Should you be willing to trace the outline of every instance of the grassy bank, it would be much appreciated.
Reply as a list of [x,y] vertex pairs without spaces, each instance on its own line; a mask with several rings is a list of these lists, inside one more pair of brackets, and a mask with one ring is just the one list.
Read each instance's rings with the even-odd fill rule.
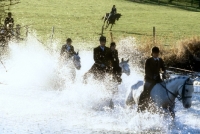
[[[102,0],[100,1],[92,0],[43,0],[21,0],[20,3],[11,7],[11,11],[13,12],[16,24],[27,25],[32,29],[36,30],[38,35],[42,40],[46,40],[50,38],[52,31],[52,27],[54,27],[54,37],[63,41],[68,37],[70,37],[73,39],[84,41],[93,41],[98,40],[99,35],[101,32],[101,28],[103,23],[101,17],[107,12],[109,12],[114,3],[117,7],[118,11],[123,15],[113,28],[113,34],[116,40],[124,37],[131,36],[135,37],[139,40],[143,40],[147,38],[152,38],[152,27],[155,26],[156,28],[156,39],[160,41],[164,44],[170,44],[177,40],[191,37],[195,35],[200,35],[200,31],[199,22],[200,19],[199,12],[195,12],[172,7],[163,6],[148,4],[135,3],[131,1],[123,0]],[[104,34],[109,37],[109,32],[107,29]]]

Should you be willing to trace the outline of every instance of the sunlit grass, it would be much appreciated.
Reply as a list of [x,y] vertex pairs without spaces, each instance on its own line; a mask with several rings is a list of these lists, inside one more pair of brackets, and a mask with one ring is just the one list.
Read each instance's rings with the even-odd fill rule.
[[[119,12],[123,15],[113,28],[113,35],[115,40],[118,40],[124,37],[130,36],[135,37],[140,41],[142,41],[147,38],[152,39],[152,30],[154,25],[156,28],[156,40],[162,40],[163,45],[170,45],[174,42],[184,38],[188,38],[193,36],[200,35],[200,30],[199,23],[200,17],[198,12],[194,12],[180,9],[172,7],[135,3],[130,1],[122,0],[102,0],[100,1],[92,0],[43,0],[21,0],[21,3],[11,7],[11,11],[14,13],[15,22],[22,25],[28,25],[32,29],[36,30],[38,35],[43,41],[48,40],[51,36],[53,26],[55,28],[54,39],[59,39],[64,42],[67,37],[70,37],[75,40],[88,41],[97,41],[100,34],[103,22],[100,18],[107,12],[109,12],[113,4],[115,4]],[[106,30],[104,34],[109,38],[109,30]]]

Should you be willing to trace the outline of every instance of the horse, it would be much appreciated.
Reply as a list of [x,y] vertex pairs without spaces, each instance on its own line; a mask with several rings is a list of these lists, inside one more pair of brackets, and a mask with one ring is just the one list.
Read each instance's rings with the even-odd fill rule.
[[68,71],[70,71],[70,75],[73,82],[74,81],[76,74],[76,70],[80,70],[81,68],[81,63],[80,59],[79,52],[77,52],[71,56],[67,55],[69,54],[65,52],[62,54],[61,60],[63,64],[64,62],[64,66],[65,64],[67,68],[68,66]]
[[121,67],[122,71],[122,73],[126,74],[128,77],[130,74],[130,70],[128,62],[129,62],[129,59],[125,61],[122,57],[120,64],[119,62],[119,66]]
[[130,74],[130,70],[128,62],[129,62],[129,58],[128,60],[124,60],[122,57],[120,64],[119,62],[119,67],[121,68],[121,72],[116,73],[118,74],[113,74],[113,72],[111,68],[105,68],[105,70],[98,70],[95,66],[94,67],[95,63],[89,71],[85,73],[83,77],[84,83],[87,83],[88,76],[89,78],[93,73],[93,78],[99,80],[104,80],[104,79],[106,75],[107,74],[112,76],[112,81],[117,82],[120,84],[121,82],[121,77],[122,73],[123,73],[129,76]]
[[105,22],[107,22],[106,25],[105,29],[106,29],[110,26],[108,25],[111,24],[110,31],[112,28],[113,24],[115,24],[116,19],[118,22],[119,19],[122,15],[119,13],[117,13],[113,15],[112,14],[108,20],[109,14],[110,13],[106,13],[102,18],[102,20],[104,20],[103,28],[105,24]]
[[[194,92],[193,81],[189,76],[180,76],[173,78],[163,81],[165,82],[158,83],[153,87],[150,94],[151,100],[153,103],[152,107],[148,107],[147,111],[148,110],[157,109],[158,111],[166,113],[167,112],[169,112],[173,119],[175,118],[175,114],[174,110],[175,104],[175,99],[177,98],[180,100],[182,100],[183,107],[186,108],[190,108],[191,106],[191,100],[193,92]],[[143,81],[139,81],[135,84],[134,84],[128,92],[126,100],[126,105],[130,105],[135,103],[138,102],[139,97],[137,99],[138,91],[137,89],[143,85]],[[154,111],[153,111],[151,112],[156,112]]]

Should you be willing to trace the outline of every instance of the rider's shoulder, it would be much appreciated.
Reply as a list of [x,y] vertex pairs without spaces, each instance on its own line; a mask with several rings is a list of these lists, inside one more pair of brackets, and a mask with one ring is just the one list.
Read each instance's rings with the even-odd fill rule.
[[63,46],[62,44],[62,48],[67,46],[66,45],[65,43]]
[[153,57],[149,57],[145,60],[148,61],[154,60],[153,59]]
[[[98,46],[93,49],[95,50],[101,50],[101,48],[102,47]],[[106,47],[105,46],[105,48],[106,48]]]
[[95,46],[94,50],[100,49],[100,46],[96,47]]
[[105,49],[110,50],[110,48],[106,46],[105,45]]
[[161,58],[158,59],[163,62],[165,61]]

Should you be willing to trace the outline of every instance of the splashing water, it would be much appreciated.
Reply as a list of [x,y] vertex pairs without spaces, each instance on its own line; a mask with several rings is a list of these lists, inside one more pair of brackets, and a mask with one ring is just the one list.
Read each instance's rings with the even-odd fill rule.
[[[31,133],[38,134],[58,134],[63,133],[67,134],[72,133],[134,133],[147,132],[170,133],[200,133],[199,117],[200,97],[198,94],[193,97],[193,107],[185,111],[179,102],[177,103],[176,112],[177,117],[173,124],[170,119],[167,119],[160,115],[147,113],[141,114],[137,113],[135,108],[127,108],[125,105],[125,101],[126,91],[137,81],[142,79],[142,75],[134,71],[134,67],[130,64],[131,70],[131,76],[122,75],[123,83],[118,86],[118,91],[114,96],[105,84],[96,82],[91,79],[89,84],[86,85],[82,83],[82,77],[92,65],[94,61],[93,60],[92,51],[80,51],[82,67],[80,71],[76,71],[76,78],[75,82],[72,82],[68,73],[68,68],[64,65],[60,65],[59,60],[59,53],[55,51],[53,52],[48,50],[34,38],[30,36],[26,42],[17,44],[15,43],[9,43],[9,56],[3,61],[8,71],[7,73],[1,65],[0,70],[0,82],[3,84],[0,84],[0,134],[27,134]],[[124,53],[122,48],[133,45],[135,39],[131,38],[125,38],[119,44],[119,50],[120,54]],[[115,108],[112,111],[108,106],[111,98],[113,99]],[[131,54],[131,48],[129,50],[128,54]],[[121,56],[126,58],[126,55]]]

